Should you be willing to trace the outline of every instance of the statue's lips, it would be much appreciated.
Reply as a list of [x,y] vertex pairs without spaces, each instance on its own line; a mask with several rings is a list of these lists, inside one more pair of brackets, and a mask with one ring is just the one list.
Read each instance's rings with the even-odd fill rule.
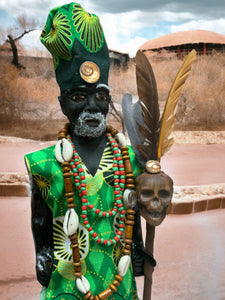
[[85,123],[90,127],[98,127],[99,125],[99,120],[95,119],[89,119],[85,120]]

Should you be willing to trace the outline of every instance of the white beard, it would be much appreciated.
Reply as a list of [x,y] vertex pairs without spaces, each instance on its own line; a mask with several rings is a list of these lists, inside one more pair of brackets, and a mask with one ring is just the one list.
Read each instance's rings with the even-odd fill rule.
[[[87,137],[92,138],[97,138],[101,136],[106,130],[106,117],[101,113],[100,112],[96,113],[82,112],[79,116],[75,125],[74,132],[77,136]],[[92,127],[87,125],[86,121],[91,121],[92,119],[93,121],[98,120],[99,122],[98,126],[96,127]]]

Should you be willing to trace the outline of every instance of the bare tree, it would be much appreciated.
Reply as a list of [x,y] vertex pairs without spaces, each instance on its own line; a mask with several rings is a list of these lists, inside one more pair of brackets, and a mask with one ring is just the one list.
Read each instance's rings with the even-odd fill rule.
[[20,69],[25,67],[20,64],[19,62],[17,45],[16,44],[23,36],[37,29],[38,27],[39,22],[33,18],[29,18],[25,15],[21,15],[17,17],[16,22],[17,26],[13,28],[9,28],[7,31],[7,37],[9,37],[5,40],[10,44],[13,55],[13,57],[12,64],[16,66],[16,67]]

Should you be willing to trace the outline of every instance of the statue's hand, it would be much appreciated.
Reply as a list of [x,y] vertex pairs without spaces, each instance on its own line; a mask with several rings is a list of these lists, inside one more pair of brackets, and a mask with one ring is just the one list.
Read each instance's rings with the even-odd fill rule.
[[156,266],[156,262],[154,258],[150,255],[147,253],[146,253],[144,249],[136,248],[138,247],[133,247],[132,250],[132,259],[133,269],[133,273],[135,277],[142,276],[144,275],[144,265],[146,260],[148,260],[150,264],[151,264],[153,268]]
[[37,252],[36,261],[36,268],[37,278],[38,280],[41,284],[42,285],[47,287],[49,283],[51,277],[53,264],[53,251],[49,246],[48,248],[44,247],[41,251]]

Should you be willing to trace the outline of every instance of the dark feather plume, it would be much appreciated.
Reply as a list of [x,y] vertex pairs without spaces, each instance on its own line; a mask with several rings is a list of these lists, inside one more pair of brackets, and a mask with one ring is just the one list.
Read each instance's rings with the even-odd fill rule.
[[157,159],[157,150],[159,137],[160,127],[160,114],[158,102],[158,97],[157,86],[153,70],[146,56],[139,50],[136,55],[136,76],[138,92],[139,100],[140,104],[142,108],[142,115],[145,125],[138,124],[139,131],[142,136],[143,144],[136,145],[138,149],[140,153],[147,161],[151,159]]

